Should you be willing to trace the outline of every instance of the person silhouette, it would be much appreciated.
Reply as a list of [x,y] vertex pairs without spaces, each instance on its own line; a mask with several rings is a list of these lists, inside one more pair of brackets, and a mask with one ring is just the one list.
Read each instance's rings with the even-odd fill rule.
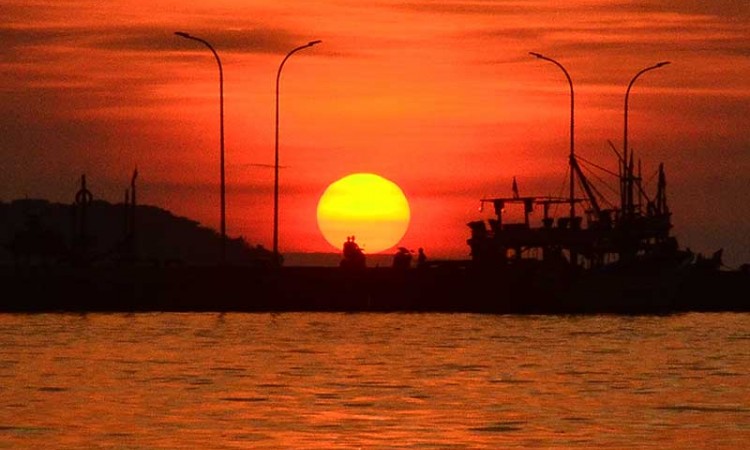
[[417,266],[418,268],[425,267],[426,265],[427,258],[423,248],[421,246],[418,250],[417,262]]
[[347,239],[343,246],[343,258],[339,265],[343,267],[355,267],[362,268],[366,266],[364,252],[355,241],[355,236],[347,236]]
[[404,247],[399,247],[398,251],[394,254],[393,261],[393,267],[399,269],[407,269],[410,267],[412,259],[412,252]]

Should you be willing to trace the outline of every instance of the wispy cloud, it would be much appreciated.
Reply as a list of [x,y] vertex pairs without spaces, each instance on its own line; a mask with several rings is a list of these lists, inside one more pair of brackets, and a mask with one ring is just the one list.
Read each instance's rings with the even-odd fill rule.
[[5,47],[12,50],[16,57],[28,49],[37,49],[42,46],[56,47],[67,46],[76,48],[118,51],[172,51],[191,47],[178,42],[174,31],[187,31],[191,34],[209,40],[218,50],[242,53],[282,53],[305,39],[288,30],[271,28],[200,29],[178,30],[176,26],[166,25],[120,25],[97,28],[70,26],[0,26],[0,39]]

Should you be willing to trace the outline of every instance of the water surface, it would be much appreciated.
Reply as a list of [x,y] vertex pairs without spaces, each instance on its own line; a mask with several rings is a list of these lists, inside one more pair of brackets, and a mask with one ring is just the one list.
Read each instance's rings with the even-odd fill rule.
[[253,448],[331,449],[336,448],[743,448],[750,440],[750,314],[688,314],[659,317],[587,316],[583,317],[376,313],[203,314],[147,313],[139,314],[0,314],[0,447],[9,448]]

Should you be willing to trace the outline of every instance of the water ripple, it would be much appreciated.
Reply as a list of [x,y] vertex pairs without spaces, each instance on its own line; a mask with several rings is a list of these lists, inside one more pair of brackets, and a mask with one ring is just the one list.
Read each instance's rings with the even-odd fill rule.
[[615,317],[496,316],[469,314],[203,314],[91,314],[84,315],[0,315],[0,448],[240,448],[244,447],[324,449],[459,448],[482,449],[515,448],[692,448],[698,442],[714,448],[741,448],[747,441],[750,398],[750,348],[750,314],[692,314],[658,317]]

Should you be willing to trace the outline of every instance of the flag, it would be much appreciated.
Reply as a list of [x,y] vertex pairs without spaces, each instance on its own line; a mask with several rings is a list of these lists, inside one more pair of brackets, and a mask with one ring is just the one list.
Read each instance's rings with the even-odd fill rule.
[[515,176],[513,177],[512,188],[513,194],[513,198],[517,199],[519,196],[518,188]]

